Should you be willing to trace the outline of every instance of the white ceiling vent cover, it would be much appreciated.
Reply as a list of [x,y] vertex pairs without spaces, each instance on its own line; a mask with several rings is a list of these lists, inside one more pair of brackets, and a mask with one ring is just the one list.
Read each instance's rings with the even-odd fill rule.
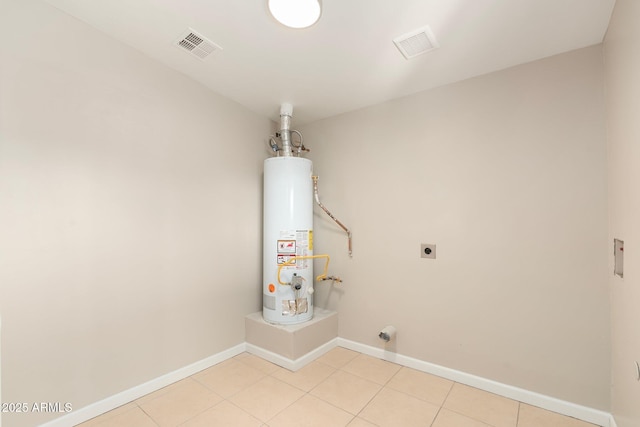
[[396,46],[404,56],[406,59],[410,59],[421,54],[428,52],[439,47],[439,45],[429,26],[424,27],[413,31],[393,39]]
[[175,45],[182,49],[203,60],[216,50],[223,50],[220,46],[207,39],[190,28],[181,35],[175,42]]

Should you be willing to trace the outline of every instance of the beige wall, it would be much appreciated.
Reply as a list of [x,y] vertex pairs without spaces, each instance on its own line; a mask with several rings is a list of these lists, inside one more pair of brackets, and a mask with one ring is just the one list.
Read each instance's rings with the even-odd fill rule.
[[[260,308],[261,170],[271,123],[46,5],[30,0],[4,0],[0,5],[0,287],[2,323],[2,396],[5,401],[70,401],[76,409],[243,342],[243,316]],[[378,346],[377,330],[390,323],[399,329],[394,349],[399,353],[596,408],[609,410],[609,319],[605,136],[601,47],[592,47],[528,64],[304,126],[324,203],[354,231],[354,258],[348,260],[344,236],[324,215],[316,214],[316,253],[331,253],[331,273],[344,277],[342,288],[317,287],[316,304],[340,311],[340,337]],[[631,348],[632,329],[614,328],[614,372],[623,370],[627,388],[614,391],[614,409],[635,421],[628,361],[615,352]],[[631,180],[632,118],[620,128],[617,181]],[[632,247],[631,217],[637,217],[637,198],[612,204],[632,210],[618,223]],[[4,418],[5,424],[18,427],[39,424],[52,415]],[[421,242],[438,244],[437,261],[419,259]],[[638,324],[630,309],[614,311],[614,323]],[[614,308],[624,308],[634,271],[629,260],[625,291]],[[625,117],[628,88],[624,85],[613,102]],[[625,73],[622,57],[607,73]]]
[[[70,402],[77,409],[244,342],[244,315],[261,309],[261,172],[272,123],[211,92],[200,85],[41,2],[29,0],[3,0],[0,12],[0,95],[0,310],[2,314],[2,398],[8,402]],[[59,414],[19,416],[4,415],[6,426],[34,426]]]
[[640,26],[640,2],[633,0],[617,0],[614,12],[604,44],[608,143],[609,181],[609,245],[611,250],[614,237],[625,241],[624,278],[613,277],[613,258],[610,254],[609,278],[612,306],[612,409],[619,427],[634,427],[640,425],[640,384],[637,380],[635,362],[640,360],[640,262],[638,249],[640,242],[640,186],[640,169],[638,165],[640,157]]
[[[316,305],[339,310],[340,337],[371,345],[381,345],[376,333],[388,323],[398,327],[396,352],[598,409],[609,409],[609,299],[607,287],[607,260],[606,157],[601,46],[595,46],[498,72],[314,123],[302,128],[319,179],[322,202],[354,232],[354,259],[348,259],[345,239],[341,231],[316,209],[315,253],[330,252],[332,259],[331,273],[344,277],[343,287],[330,290],[324,285],[317,286]],[[420,243],[437,243],[437,260],[420,259]]]

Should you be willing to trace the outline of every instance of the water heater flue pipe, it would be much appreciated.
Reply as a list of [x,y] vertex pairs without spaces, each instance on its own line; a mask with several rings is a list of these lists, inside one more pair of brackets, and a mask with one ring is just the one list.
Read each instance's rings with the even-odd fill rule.
[[281,105],[280,116],[281,121],[280,128],[280,137],[282,142],[282,146],[281,150],[284,156],[292,156],[291,139],[291,117],[293,112],[293,108],[291,104],[285,103]]
[[348,241],[348,252],[350,257],[352,257],[352,234],[350,230],[341,222],[320,202],[318,190],[318,182],[319,176],[312,176],[314,189],[314,194],[315,200],[319,207],[332,219],[347,233]]

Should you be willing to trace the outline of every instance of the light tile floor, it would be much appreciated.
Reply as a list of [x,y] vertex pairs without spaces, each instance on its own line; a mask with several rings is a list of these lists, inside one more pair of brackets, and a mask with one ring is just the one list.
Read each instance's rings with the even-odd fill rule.
[[80,425],[84,427],[208,427],[214,426],[237,427],[372,427],[589,427],[593,425],[428,374],[338,347],[294,373],[248,353],[241,354]]

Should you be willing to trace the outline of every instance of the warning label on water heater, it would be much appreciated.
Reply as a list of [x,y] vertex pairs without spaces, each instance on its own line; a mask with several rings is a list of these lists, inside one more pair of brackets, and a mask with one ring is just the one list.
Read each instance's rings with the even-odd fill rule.
[[281,254],[295,254],[296,252],[296,241],[294,240],[278,240],[278,253]]
[[[312,234],[312,230],[289,230],[289,231],[280,231],[280,239],[277,240],[277,264],[279,265],[287,263],[291,258],[304,256],[308,255],[310,249],[311,251]],[[306,268],[307,260],[296,260],[290,263],[291,268]]]

